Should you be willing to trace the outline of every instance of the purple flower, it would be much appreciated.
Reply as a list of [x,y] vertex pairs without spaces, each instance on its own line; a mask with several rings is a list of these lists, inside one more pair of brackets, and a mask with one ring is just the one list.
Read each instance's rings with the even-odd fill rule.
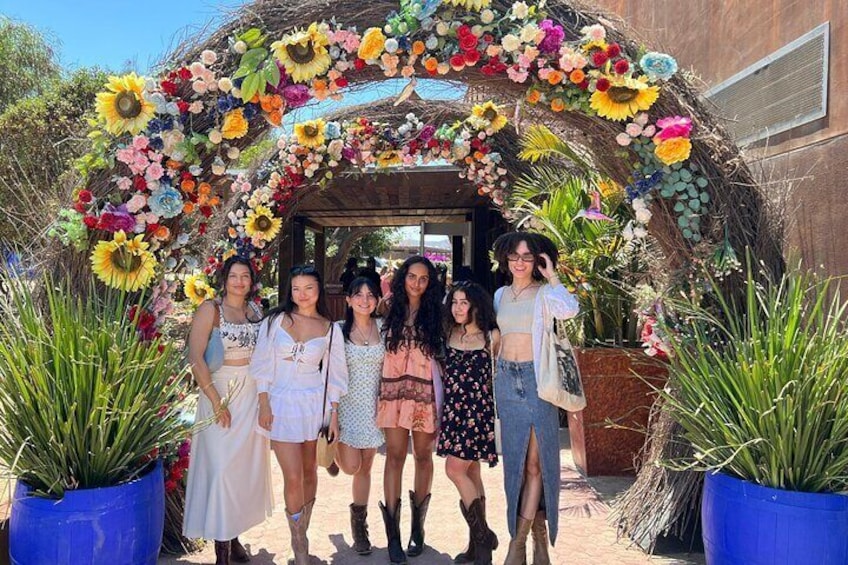
[[182,458],[186,457],[190,454],[191,444],[190,440],[186,440],[179,446],[178,453],[181,459]]
[[349,161],[354,161],[356,157],[356,152],[352,147],[345,146],[342,150],[342,157]]
[[545,19],[539,24],[539,28],[545,31],[545,36],[543,40],[539,45],[540,50],[544,53],[558,53],[564,38],[564,31],[562,26],[555,24],[551,19]]
[[299,84],[295,85],[290,85],[283,88],[282,94],[286,101],[288,108],[292,109],[300,107],[306,104],[310,99],[309,88],[304,85]]
[[422,142],[426,142],[430,140],[434,135],[436,131],[435,126],[427,124],[429,125],[424,126],[419,134],[419,138]]
[[132,232],[136,224],[134,216],[129,213],[125,204],[122,204],[117,207],[111,204],[106,204],[99,217],[99,223],[98,228],[114,233],[121,230],[128,233]]

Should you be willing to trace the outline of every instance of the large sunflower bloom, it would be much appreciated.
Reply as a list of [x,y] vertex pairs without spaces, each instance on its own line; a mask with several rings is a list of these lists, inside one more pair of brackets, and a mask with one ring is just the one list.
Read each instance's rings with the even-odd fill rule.
[[649,86],[643,81],[629,78],[611,80],[611,86],[603,92],[596,90],[590,98],[590,106],[601,117],[614,121],[622,121],[634,117],[639,111],[648,111],[659,96],[659,88],[655,86]]
[[378,154],[377,159],[377,164],[378,168],[383,168],[395,165],[402,163],[402,158],[399,152],[395,150],[387,150]]
[[490,6],[492,0],[443,0],[443,4],[451,5],[464,8],[470,11],[479,11]]
[[100,280],[107,285],[125,291],[135,291],[148,286],[154,275],[156,262],[152,253],[148,251],[149,243],[143,241],[143,235],[137,235],[134,239],[129,239],[124,231],[117,231],[112,240],[102,240],[97,243],[91,257],[93,270]]
[[105,120],[107,129],[111,134],[118,135],[127,131],[134,135],[140,133],[154,115],[155,105],[143,97],[144,91],[145,79],[133,73],[122,76],[110,76],[106,87],[107,91],[98,93],[96,97],[96,110],[99,116]]
[[191,302],[195,306],[202,304],[205,300],[209,300],[215,297],[215,290],[210,286],[208,281],[203,274],[197,274],[187,277],[184,283],[184,292],[186,296]]
[[475,105],[472,110],[472,115],[469,119],[470,124],[480,130],[490,129],[496,132],[503,128],[507,123],[507,118],[499,113],[499,107],[493,101],[489,101],[481,105]]
[[318,147],[324,144],[325,140],[325,135],[326,125],[323,119],[319,119],[305,121],[295,125],[294,130],[298,144],[305,147],[312,148]]
[[253,239],[264,241],[271,241],[278,233],[281,227],[282,219],[275,217],[269,208],[264,206],[258,206],[247,214],[245,228],[247,235]]
[[318,24],[313,22],[306,30],[296,31],[285,36],[279,41],[274,42],[271,46],[277,59],[283,64],[288,75],[296,82],[309,82],[312,78],[326,73],[332,62],[327,47],[329,43],[328,37],[319,29]]

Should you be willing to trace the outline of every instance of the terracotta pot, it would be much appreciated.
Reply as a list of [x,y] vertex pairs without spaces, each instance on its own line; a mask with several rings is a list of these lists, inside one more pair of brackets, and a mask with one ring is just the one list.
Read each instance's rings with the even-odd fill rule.
[[[574,460],[579,469],[587,476],[608,476],[635,475],[636,461],[645,439],[643,430],[647,427],[649,410],[656,397],[652,387],[663,388],[667,378],[667,367],[664,363],[648,356],[640,349],[608,348],[575,348],[575,356],[580,370],[587,402],[586,408],[579,412],[569,414],[568,426]],[[607,419],[627,429],[608,427]]]

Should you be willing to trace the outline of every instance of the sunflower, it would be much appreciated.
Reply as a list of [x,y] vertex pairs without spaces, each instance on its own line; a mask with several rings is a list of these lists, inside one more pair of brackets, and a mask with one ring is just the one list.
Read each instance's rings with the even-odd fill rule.
[[480,130],[486,129],[490,129],[496,132],[503,128],[507,123],[507,118],[499,113],[499,107],[493,101],[489,101],[481,105],[475,105],[472,110],[472,115],[469,119],[470,124]]
[[648,111],[659,96],[659,88],[655,86],[648,86],[645,81],[628,78],[609,78],[611,85],[606,91],[595,90],[590,99],[590,106],[601,117],[614,121],[621,121],[634,117],[639,111]]
[[480,11],[490,6],[492,0],[443,0],[444,4],[465,8],[466,10],[473,11]]
[[277,59],[283,64],[287,73],[296,82],[307,82],[316,76],[324,74],[329,68],[331,64],[331,58],[327,49],[329,38],[319,29],[318,24],[313,22],[306,30],[296,31],[283,37],[282,40],[274,42],[271,46]]
[[205,275],[201,274],[196,274],[187,277],[184,283],[184,292],[194,306],[198,306],[206,300],[214,299],[216,292],[210,285]]
[[152,253],[148,251],[149,243],[143,241],[143,235],[138,235],[130,240],[124,231],[118,231],[114,235],[112,240],[103,240],[98,242],[92,254],[91,259],[93,270],[100,280],[109,286],[126,291],[136,291],[147,286],[153,278],[156,262]]
[[251,238],[263,241],[271,241],[278,233],[281,227],[282,221],[280,218],[276,218],[268,207],[262,206],[258,206],[247,214],[245,227],[245,231]]
[[144,92],[145,79],[133,73],[122,76],[110,76],[106,85],[107,92],[101,92],[96,95],[96,110],[99,116],[105,120],[107,129],[111,134],[118,135],[127,131],[134,135],[140,133],[154,115],[155,105],[143,97]]
[[319,119],[305,121],[295,125],[294,130],[298,144],[305,147],[314,148],[323,145],[325,141],[325,133],[326,125],[323,119]]
[[378,168],[383,168],[399,164],[403,161],[399,152],[395,150],[386,150],[378,154],[376,163]]

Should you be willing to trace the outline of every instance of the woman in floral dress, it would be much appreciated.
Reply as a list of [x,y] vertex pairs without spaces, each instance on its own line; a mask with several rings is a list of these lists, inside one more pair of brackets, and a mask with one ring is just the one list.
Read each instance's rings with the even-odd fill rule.
[[485,461],[492,468],[498,461],[495,443],[495,415],[492,382],[492,362],[499,343],[500,336],[495,323],[495,316],[490,295],[477,283],[463,281],[453,286],[447,297],[444,315],[447,346],[446,351],[444,383],[444,403],[436,454],[446,457],[446,474],[456,487],[460,495],[460,509],[469,526],[469,547],[455,558],[454,563],[479,563],[485,565],[491,564],[492,551],[497,545],[497,536],[488,528],[485,512],[485,493],[481,477],[480,462]]

